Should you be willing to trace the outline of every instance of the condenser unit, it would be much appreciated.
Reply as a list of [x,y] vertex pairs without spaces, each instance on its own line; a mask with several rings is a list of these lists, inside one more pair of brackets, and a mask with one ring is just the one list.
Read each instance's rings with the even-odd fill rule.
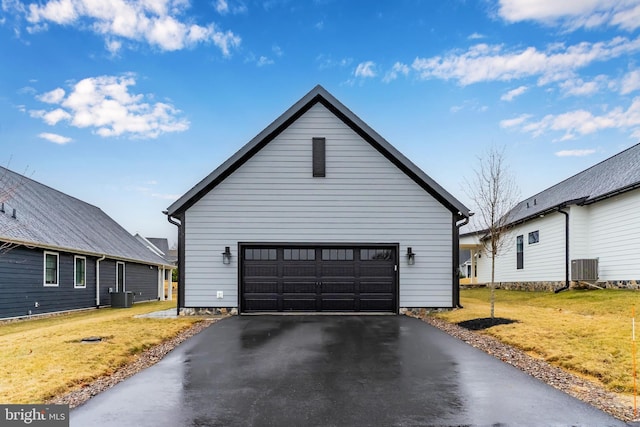
[[598,258],[594,259],[576,259],[571,261],[571,277],[572,281],[581,282],[596,282],[598,279]]

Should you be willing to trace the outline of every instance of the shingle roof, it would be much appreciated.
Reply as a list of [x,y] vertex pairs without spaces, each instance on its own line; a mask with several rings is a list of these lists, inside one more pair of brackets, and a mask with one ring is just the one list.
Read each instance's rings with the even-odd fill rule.
[[169,247],[168,243],[168,239],[164,238],[157,238],[147,237],[146,239],[166,255],[168,255]]
[[325,106],[411,178],[455,214],[462,218],[469,217],[469,209],[425,173],[376,132],[321,86],[317,85],[308,93],[231,157],[175,202],[166,210],[169,216],[178,216],[187,209],[251,157],[315,104],[319,102]]
[[510,222],[518,222],[564,205],[576,204],[589,204],[635,188],[640,188],[640,144],[637,144],[561,182],[539,193],[520,202],[511,212]]
[[[98,208],[5,168],[0,167],[0,195],[10,192],[9,197],[4,197],[4,212],[0,212],[0,239],[25,245],[92,255],[105,255],[111,258],[147,263],[157,265],[170,265],[167,261],[153,253],[104,212]],[[16,212],[16,218],[12,218],[14,208]]]

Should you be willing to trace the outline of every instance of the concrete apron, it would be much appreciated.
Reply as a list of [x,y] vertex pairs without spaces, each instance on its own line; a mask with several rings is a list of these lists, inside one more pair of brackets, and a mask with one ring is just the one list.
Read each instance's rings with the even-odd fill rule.
[[156,365],[119,384],[71,412],[71,426],[82,426],[315,426],[530,425],[576,425],[623,426],[622,422],[521,372],[417,319],[401,316],[236,316],[218,322],[184,343]]

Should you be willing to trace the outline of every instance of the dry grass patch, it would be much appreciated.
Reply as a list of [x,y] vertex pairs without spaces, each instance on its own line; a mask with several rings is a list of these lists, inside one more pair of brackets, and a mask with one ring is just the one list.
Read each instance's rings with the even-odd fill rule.
[[[136,318],[132,316],[175,307],[175,302],[153,302],[138,304],[129,309],[119,309],[105,308],[40,319],[0,324],[0,370],[1,374],[0,389],[0,403],[41,403],[50,398],[82,386],[102,376],[111,374],[120,367],[134,360],[136,354],[174,336],[200,320],[188,317],[173,319]],[[81,339],[92,336],[102,337],[103,341],[96,343],[83,343]]]
[[[496,317],[511,319],[513,323],[496,325],[481,331],[530,354],[569,371],[598,382],[611,391],[622,393],[633,392],[631,326],[631,311],[634,306],[640,309],[640,292],[619,290],[590,290],[584,291],[572,290],[557,294],[547,293],[496,290]],[[461,302],[465,309],[439,313],[435,316],[454,323],[487,317],[489,313],[489,289],[462,290]]]

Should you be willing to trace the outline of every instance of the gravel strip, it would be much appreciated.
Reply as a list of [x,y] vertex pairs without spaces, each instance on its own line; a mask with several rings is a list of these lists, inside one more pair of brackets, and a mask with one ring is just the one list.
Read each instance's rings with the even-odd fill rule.
[[483,351],[570,395],[583,401],[623,421],[634,421],[633,407],[622,401],[618,395],[608,391],[599,385],[567,372],[544,361],[530,356],[522,351],[501,342],[495,338],[475,332],[437,318],[428,316],[414,316],[463,341],[470,345]]
[[182,331],[174,337],[162,343],[150,348],[139,354],[137,358],[132,362],[119,368],[112,374],[101,377],[77,390],[72,391],[63,395],[57,396],[47,401],[48,404],[68,404],[70,408],[74,408],[84,403],[91,398],[139,372],[157,363],[168,353],[185,340],[195,335],[225,317],[219,318],[207,318]]

